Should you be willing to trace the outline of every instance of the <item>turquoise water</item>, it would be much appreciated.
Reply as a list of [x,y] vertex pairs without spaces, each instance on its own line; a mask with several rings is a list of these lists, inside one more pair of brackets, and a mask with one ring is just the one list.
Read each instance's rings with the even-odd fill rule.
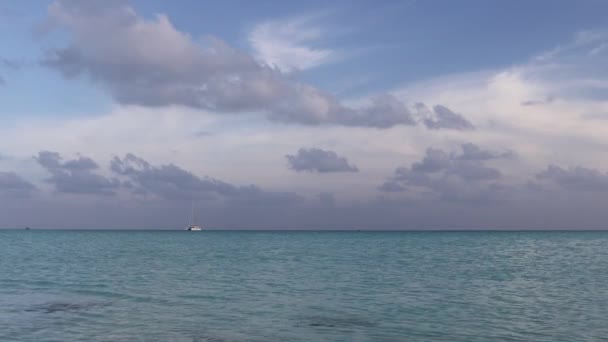
[[608,333],[608,233],[593,232],[208,232],[66,231],[33,231],[0,231],[0,341],[461,341],[605,341]]

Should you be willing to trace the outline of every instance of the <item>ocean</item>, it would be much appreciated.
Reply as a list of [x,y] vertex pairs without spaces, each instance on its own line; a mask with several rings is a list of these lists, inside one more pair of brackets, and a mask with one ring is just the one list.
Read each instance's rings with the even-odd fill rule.
[[608,233],[600,232],[268,232],[225,231],[184,232],[178,231],[86,231],[0,230],[0,341],[412,341],[605,341],[608,337]]

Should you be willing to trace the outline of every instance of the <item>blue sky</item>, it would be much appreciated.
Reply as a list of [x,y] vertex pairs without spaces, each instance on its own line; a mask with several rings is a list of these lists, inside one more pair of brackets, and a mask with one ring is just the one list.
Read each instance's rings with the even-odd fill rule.
[[[99,204],[117,202],[144,211],[152,207],[172,208],[173,214],[143,222],[129,220],[115,208],[119,219],[107,226],[165,227],[178,225],[183,202],[197,201],[212,226],[242,227],[242,222],[228,219],[233,210],[247,211],[242,220],[256,227],[271,225],[299,228],[341,228],[354,220],[354,213],[369,212],[369,222],[384,228],[446,227],[483,228],[491,221],[498,228],[537,228],[539,218],[555,212],[554,224],[575,225],[577,216],[556,198],[575,198],[593,209],[608,189],[608,165],[601,156],[607,149],[608,28],[605,22],[606,1],[413,1],[257,2],[233,1],[12,1],[0,1],[0,150],[0,199],[18,208],[28,204],[48,213],[77,204],[93,212]],[[601,228],[605,213],[591,209],[585,227]],[[52,226],[79,225],[78,217],[49,219]],[[0,226],[27,224],[19,215],[9,215]],[[272,216],[276,210],[285,210],[301,221]],[[111,165],[115,158],[131,166],[120,172]],[[519,208],[525,202],[544,203],[537,208]],[[294,202],[289,208],[277,209],[276,202]],[[269,205],[241,207],[250,201]]]

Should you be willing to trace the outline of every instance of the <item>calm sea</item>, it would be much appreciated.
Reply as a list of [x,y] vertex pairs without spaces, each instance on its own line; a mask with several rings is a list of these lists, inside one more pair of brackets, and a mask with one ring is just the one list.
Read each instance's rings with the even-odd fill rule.
[[0,231],[0,341],[462,341],[605,341],[608,337],[608,233],[596,232],[213,232],[57,231]]

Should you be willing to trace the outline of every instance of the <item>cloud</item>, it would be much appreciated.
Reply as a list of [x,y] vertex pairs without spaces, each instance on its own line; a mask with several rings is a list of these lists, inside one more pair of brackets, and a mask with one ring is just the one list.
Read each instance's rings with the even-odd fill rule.
[[385,94],[372,98],[371,105],[363,108],[362,113],[350,116],[351,125],[356,126],[366,126],[382,128],[388,128],[398,124],[412,126],[416,125],[417,123],[410,110],[406,107],[404,103],[398,100],[394,95]]
[[192,134],[196,137],[201,138],[212,136],[213,134],[212,132],[203,130],[200,130],[195,132]]
[[485,160],[498,159],[513,158],[517,155],[511,150],[506,150],[498,152],[489,150],[483,150],[475,144],[471,143],[466,143],[461,145],[462,153],[456,157],[461,160],[477,160],[481,161]]
[[468,143],[461,145],[461,151],[449,153],[440,149],[428,148],[423,159],[414,163],[409,167],[400,167],[395,170],[394,174],[378,188],[383,192],[402,192],[416,188],[430,191],[439,195],[441,199],[455,201],[488,201],[495,198],[498,193],[502,191],[503,187],[494,182],[502,178],[502,173],[497,169],[484,165],[485,161],[510,158],[515,154],[510,151],[500,152],[480,149],[476,144]]
[[304,171],[322,173],[347,172],[360,172],[356,166],[350,164],[346,158],[338,156],[336,152],[314,148],[307,149],[301,148],[296,155],[286,155],[286,156],[290,169],[299,172]]
[[[59,71],[67,78],[85,75],[103,86],[119,103],[152,106],[179,105],[222,112],[264,112],[270,120],[311,125],[340,125],[360,127],[388,128],[398,125],[416,125],[404,103],[389,95],[376,97],[368,107],[358,108],[346,106],[335,97],[319,89],[286,77],[278,70],[258,62],[251,56],[230,46],[217,37],[209,36],[196,40],[187,34],[177,30],[166,16],[158,15],[155,19],[147,20],[137,15],[126,1],[78,1],[56,0],[49,8],[48,29],[65,29],[71,35],[71,43],[63,48],[52,49],[42,64]],[[438,121],[432,121],[432,129],[445,128],[465,129],[468,122],[441,105]]]
[[604,192],[608,190],[608,173],[601,172],[595,169],[591,169],[579,166],[567,168],[567,169],[554,165],[550,165],[544,170],[536,175],[537,180],[544,180],[549,181],[567,190],[579,191]]
[[128,179],[125,183],[135,194],[143,195],[150,194],[169,200],[225,200],[233,204],[241,204],[246,203],[250,204],[263,205],[290,204],[299,201],[299,197],[293,193],[275,192],[266,192],[254,185],[244,186],[237,186],[209,177],[199,177],[194,174],[175,165],[171,164],[155,166],[141,158],[129,153],[122,158],[114,157],[110,167],[113,172]]
[[162,165],[158,167],[150,165],[147,161],[132,154],[126,154],[123,158],[115,157],[111,162],[111,170],[118,175],[125,176],[129,179],[128,186],[133,188],[136,193],[142,194],[151,193],[167,199],[198,199],[206,197],[212,197],[218,194],[223,195],[228,195],[238,192],[235,187],[227,183],[211,178],[201,178],[187,171],[172,164],[166,165]]
[[22,67],[23,63],[11,59],[3,58],[0,57],[0,67],[6,68],[7,69],[16,70]]
[[53,184],[58,193],[86,194],[114,195],[121,183],[115,178],[107,178],[92,172],[100,167],[90,158],[81,156],[76,159],[70,160],[63,162],[60,154],[56,152],[44,151],[40,151],[35,158],[39,165],[46,169],[52,176],[46,181]]
[[[54,213],[55,223],[74,219],[57,216],[66,209],[89,205],[86,219],[116,215],[107,227],[127,226],[138,215],[150,228],[185,217],[190,207],[181,200],[193,197],[203,202],[207,218],[219,228],[249,227],[260,228],[342,227],[393,228],[461,227],[465,228],[604,227],[606,222],[604,177],[605,161],[601,158],[608,145],[605,126],[600,122],[580,119],[587,113],[601,117],[608,113],[606,102],[596,95],[598,90],[606,89],[606,69],[596,56],[605,56],[605,49],[590,54],[595,45],[590,43],[588,48],[560,52],[542,62],[536,61],[506,69],[449,76],[412,84],[403,92],[391,91],[394,101],[379,96],[365,105],[349,107],[319,89],[286,79],[279,71],[267,67],[267,74],[290,89],[299,86],[298,95],[284,99],[255,102],[244,99],[236,106],[208,100],[227,112],[229,108],[260,108],[274,120],[331,126],[322,128],[250,123],[248,116],[201,115],[201,110],[164,105],[178,102],[152,99],[164,107],[116,106],[116,114],[53,120],[25,118],[13,126],[3,126],[0,141],[15,159],[3,161],[3,165],[19,165],[18,175],[25,178],[31,168],[18,162],[19,158],[32,155],[44,147],[70,155],[81,149],[100,164],[107,151],[121,151],[127,142],[135,154],[158,162],[150,169],[162,169],[164,165],[180,165],[177,171],[167,168],[162,174],[183,171],[193,175],[194,181],[217,180],[216,190],[198,190],[190,196],[189,186],[157,176],[143,182],[138,178],[152,174],[139,168],[139,176],[116,174],[112,176],[123,180],[116,196],[52,196],[53,203],[38,208]],[[351,177],[304,177],[280,167],[284,151],[295,151],[302,146],[330,146],[337,151],[350,151],[348,157],[364,171]],[[434,127],[446,127],[431,106],[425,111],[405,105],[410,98],[433,104],[442,104],[453,112],[466,114],[466,120],[478,129],[474,132],[456,129],[429,134],[421,129],[402,127],[381,131],[332,126],[381,127],[421,123],[431,118]],[[258,183],[263,189],[283,189],[314,196],[314,205],[333,203],[332,209],[323,211],[307,208],[312,202],[297,202],[293,193],[276,194],[262,190],[246,192],[238,184]],[[0,219],[27,217],[13,212],[20,205],[27,209],[32,202],[4,201],[0,207]],[[585,173],[564,167],[548,168],[528,186],[536,192],[522,188],[540,169],[550,165],[588,165]],[[272,203],[295,203],[279,215],[253,200],[265,197]],[[526,106],[521,103],[546,99],[547,94],[555,94],[555,100],[548,105]],[[195,130],[213,131],[214,139],[194,139]],[[522,156],[521,160],[511,162],[512,154],[495,146],[510,146]],[[107,89],[110,78],[98,76],[92,79]],[[452,151],[450,145],[454,141],[475,141]],[[397,158],[419,155],[415,160],[404,160],[401,168],[395,168]],[[197,49],[205,49],[210,45],[190,37]],[[479,209],[478,203],[495,203],[508,195],[507,201]],[[236,194],[231,196],[218,190],[223,183]],[[335,200],[317,195],[325,190],[334,194]],[[86,58],[88,62],[98,57],[94,47]],[[221,175],[223,181],[200,176],[204,174]],[[118,57],[117,61],[129,74],[130,68]],[[78,69],[80,73],[92,76],[90,69]],[[195,70],[192,84],[200,84]],[[71,45],[81,46],[79,41],[70,39]],[[375,190],[384,178],[380,194]],[[252,165],[245,173],[241,165]],[[389,114],[396,107],[396,119]],[[37,185],[36,173],[29,173]],[[106,208],[92,202],[108,203]],[[370,196],[383,197],[376,202]],[[174,84],[185,84],[176,78]],[[86,162],[74,163],[86,167]]]
[[522,102],[522,106],[533,106],[538,105],[549,104],[555,101],[555,97],[550,95],[546,95],[544,99],[536,100],[527,100]]
[[[433,130],[445,129],[464,130],[473,130],[476,128],[469,121],[460,114],[454,112],[448,108],[444,106],[440,105],[433,106],[433,111],[431,116],[423,120],[426,127]],[[418,104],[417,108],[421,109],[424,108],[424,104]],[[431,113],[427,110],[421,112]]]
[[389,180],[385,182],[379,187],[379,191],[386,192],[403,192],[407,190],[407,188],[406,187],[402,185],[400,180]]
[[544,87],[548,88],[545,97],[544,103],[550,103],[557,98],[562,102],[566,100],[579,100],[604,101],[608,99],[606,95],[608,71],[608,50],[604,48],[608,45],[608,31],[604,30],[579,31],[572,40],[553,49],[538,55],[529,63],[523,67],[528,79],[543,83]]
[[600,54],[604,52],[608,49],[608,43],[601,43],[601,44],[593,48],[589,53],[590,56],[592,56]]
[[86,72],[93,80],[102,83],[119,102],[152,106],[170,104],[178,104],[195,107],[227,107],[221,109],[234,109],[259,106],[267,96],[275,96],[267,93],[268,88],[278,85],[271,70],[263,69],[251,58],[214,37],[207,37],[199,44],[188,35],[176,29],[165,15],[160,15],[151,21],[140,18],[126,1],[65,1],[56,1],[49,6],[49,28],[65,28],[72,35],[72,43],[66,47],[53,50],[43,63],[62,72],[69,78]]
[[302,16],[294,18],[279,20],[274,20],[263,22],[255,26],[248,36],[249,42],[254,51],[255,58],[262,63],[286,73],[313,68],[328,62],[336,55],[332,49],[315,46],[325,33],[314,16]]
[[11,197],[26,197],[30,195],[37,190],[35,186],[31,183],[25,180],[20,176],[13,172],[0,172],[0,195],[3,195]]
[[[12,71],[20,69],[24,64],[24,63],[14,60],[0,57],[0,69],[6,69],[10,71]],[[5,78],[1,75],[0,76],[0,86],[5,85],[7,83]],[[1,18],[1,13],[0,16]]]

